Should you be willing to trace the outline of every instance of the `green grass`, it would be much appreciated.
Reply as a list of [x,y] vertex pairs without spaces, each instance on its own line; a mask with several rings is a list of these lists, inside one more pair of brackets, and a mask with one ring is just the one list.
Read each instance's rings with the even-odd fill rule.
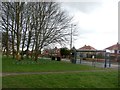
[[[58,61],[53,61],[46,59],[39,59],[37,63],[29,59],[26,59],[22,61],[18,62],[17,61],[12,59],[13,58],[2,57],[2,71],[5,72],[37,72],[60,71],[76,71],[80,70],[83,71],[85,70],[89,72],[80,72],[74,73],[73,72],[67,73],[53,73],[49,74],[33,75],[22,75],[4,76],[2,78],[2,84],[3,88],[117,88],[118,86],[118,74],[117,70],[107,69],[99,68],[95,68],[91,66],[76,64],[72,64],[68,62]],[[91,70],[95,70],[98,72],[90,72],[88,71]],[[100,70],[107,70],[105,71],[98,71]]]
[[3,77],[3,88],[117,88],[118,86],[118,78],[117,78],[118,76],[116,71],[112,72],[85,72],[79,73],[59,74],[55,74],[39,75],[25,75],[11,76],[7,76]]
[[75,71],[80,70],[98,70],[101,68],[95,68],[91,66],[76,64],[72,64],[68,62],[58,61],[53,61],[45,59],[39,59],[37,63],[35,61],[28,59],[24,59],[26,60],[20,61],[21,62],[11,59],[13,58],[2,57],[2,72],[39,72],[43,71],[41,72],[48,71],[64,71],[68,70],[66,71],[77,70]]

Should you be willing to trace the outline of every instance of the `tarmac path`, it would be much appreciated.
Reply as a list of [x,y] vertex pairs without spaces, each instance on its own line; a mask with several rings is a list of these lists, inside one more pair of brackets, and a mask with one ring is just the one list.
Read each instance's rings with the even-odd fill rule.
[[[47,74],[59,74],[70,73],[74,73],[87,72],[110,72],[112,70],[108,69],[107,70],[106,69],[102,70],[86,70],[82,71],[84,70],[74,71],[57,71],[43,72],[6,72],[0,73],[0,76],[4,77],[2,76],[8,76],[21,75],[34,75],[38,74],[36,75]],[[115,70],[114,68],[113,70]]]

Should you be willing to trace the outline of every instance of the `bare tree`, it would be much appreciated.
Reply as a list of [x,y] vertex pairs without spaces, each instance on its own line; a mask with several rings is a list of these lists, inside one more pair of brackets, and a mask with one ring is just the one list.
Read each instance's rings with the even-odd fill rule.
[[21,2],[16,2],[16,19],[17,31],[16,36],[17,34],[17,55],[20,51],[18,50],[20,50],[20,46],[21,38],[22,26],[22,22],[23,14],[22,13],[24,2],[19,3]]
[[9,9],[10,11],[10,5],[9,4],[11,3],[2,3],[1,9],[2,7],[2,14],[5,16],[2,16],[2,22],[1,20],[2,24],[3,32],[5,32],[1,34],[4,34],[2,36],[4,37],[2,37],[4,40],[2,42],[3,45],[1,46],[5,47],[5,49],[7,57],[9,56],[9,35],[10,37],[9,33],[10,25],[9,20],[10,14]]
[[[70,34],[67,29],[69,26],[69,24],[71,20],[71,18],[67,16],[67,14],[63,11],[61,11],[58,3],[52,2],[40,2],[42,3],[38,3],[38,4],[40,7],[37,12],[37,15],[39,15],[39,17],[35,16],[37,17],[36,19],[37,23],[36,21],[35,32],[36,42],[35,46],[36,45],[35,51],[36,51],[35,59],[36,61],[38,56],[38,52],[41,52],[41,49],[46,46],[47,46],[52,43],[57,43],[62,44],[62,43],[67,41],[68,40],[67,38],[68,34],[69,36]],[[39,26],[39,28],[36,28],[36,26]],[[39,10],[39,14],[38,12]]]
[[[13,54],[16,50],[17,54],[20,53],[20,49],[22,49],[22,53],[21,54],[23,58],[23,51],[26,49],[27,52],[32,49],[32,53],[34,57],[34,60],[37,61],[38,57],[38,56],[41,52],[41,49],[51,44],[55,44],[57,43],[62,44],[68,41],[69,41],[68,35],[69,37],[70,33],[69,29],[72,18],[67,15],[67,13],[66,13],[60,9],[60,7],[59,3],[55,2],[26,2],[28,3],[20,2],[7,2],[2,4],[3,8],[4,15],[2,16],[3,28],[5,31],[6,36],[8,37],[9,31],[11,32],[10,35],[12,38],[12,46],[9,46],[10,47],[12,47],[12,50]],[[6,49],[8,52],[8,42],[10,40],[6,40]],[[14,53],[13,56],[14,58]],[[5,14],[5,18],[4,16]],[[33,53],[34,51],[34,55]],[[28,57],[28,54],[27,55]]]

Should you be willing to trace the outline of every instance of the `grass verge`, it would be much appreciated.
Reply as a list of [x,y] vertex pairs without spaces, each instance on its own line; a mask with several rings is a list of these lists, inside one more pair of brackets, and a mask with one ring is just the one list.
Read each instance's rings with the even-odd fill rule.
[[75,71],[80,70],[99,70],[102,68],[95,68],[91,66],[76,64],[72,64],[68,62],[58,61],[53,61],[46,59],[39,59],[38,62],[33,61],[29,59],[27,59],[20,61],[21,62],[15,60],[11,58],[3,57],[2,60],[2,72],[42,72],[46,71],[44,72],[48,71],[46,72],[51,71],[70,71],[77,70]]
[[117,88],[118,86],[118,73],[115,71],[111,71],[113,72],[88,72],[76,73],[54,74],[38,75],[27,75],[11,76],[7,76],[3,77],[3,88]]

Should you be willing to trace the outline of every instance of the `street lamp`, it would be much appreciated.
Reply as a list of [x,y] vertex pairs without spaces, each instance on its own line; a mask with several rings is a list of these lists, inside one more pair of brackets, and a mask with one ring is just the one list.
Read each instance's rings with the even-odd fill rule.
[[72,36],[73,32],[72,34],[73,26],[77,26],[72,24],[71,23],[71,27],[69,28],[71,28],[71,32],[70,37],[71,38],[70,43],[70,50],[72,47]]

